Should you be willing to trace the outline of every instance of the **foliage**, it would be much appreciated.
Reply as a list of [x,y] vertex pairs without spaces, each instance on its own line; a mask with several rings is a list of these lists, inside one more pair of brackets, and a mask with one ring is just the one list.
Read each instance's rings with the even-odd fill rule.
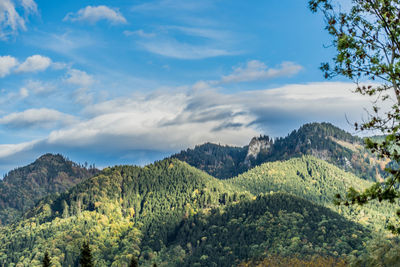
[[[395,168],[386,169],[392,175],[383,183],[378,183],[362,192],[351,189],[343,201],[338,195],[340,201],[345,204],[354,203],[363,204],[373,199],[384,200],[391,202],[400,197],[399,187],[400,183],[400,169],[398,168],[400,160],[400,153],[397,148],[400,144],[400,27],[399,19],[400,0],[353,0],[350,10],[341,9],[335,1],[327,0],[312,0],[308,3],[313,12],[321,11],[324,15],[327,23],[326,29],[332,37],[332,45],[338,51],[333,59],[333,67],[326,63],[322,64],[321,68],[327,78],[340,75],[353,80],[358,84],[356,93],[373,97],[374,105],[368,119],[360,124],[355,123],[356,129],[365,130],[376,130],[386,135],[385,141],[381,142],[366,138],[366,147],[377,154],[381,158],[387,158],[397,163]],[[400,233],[400,227],[392,225],[390,229],[396,233]],[[373,81],[370,85],[360,84],[360,81]],[[385,103],[389,103],[390,109],[382,109]],[[400,212],[396,213],[400,216]]]
[[353,266],[368,267],[381,266],[385,267],[398,266],[400,261],[400,241],[398,237],[390,238],[380,235],[372,240],[370,240],[366,243],[366,247],[361,254],[357,255],[350,255],[349,259],[349,263]]
[[92,166],[88,168],[77,164],[59,155],[46,154],[37,159],[34,163],[28,165],[9,172],[0,183],[0,223],[6,224],[18,218],[24,212],[31,207],[40,199],[49,194],[63,192],[80,182],[98,173],[98,170]]
[[253,200],[245,200],[235,204],[229,205],[225,208],[218,208],[206,213],[200,212],[179,226],[176,236],[172,243],[174,248],[179,248],[184,251],[182,261],[175,264],[182,266],[231,266],[248,259],[273,255],[279,255],[286,257],[306,258],[315,255],[322,255],[336,258],[350,253],[355,250],[362,250],[363,242],[370,238],[370,233],[355,223],[347,220],[338,214],[328,209],[297,197],[280,193],[260,195]]
[[289,266],[294,267],[344,267],[348,266],[343,259],[338,259],[334,257],[321,256],[317,255],[314,256],[309,259],[305,259],[294,257],[285,257],[273,255],[259,261],[244,262],[238,265],[238,267],[285,267]]
[[352,174],[344,171],[324,161],[311,156],[304,156],[300,158],[294,158],[287,161],[279,162],[265,163],[237,177],[227,180],[227,182],[255,195],[262,193],[275,192],[286,192],[325,206],[337,212],[354,221],[358,222],[375,230],[383,230],[386,224],[385,218],[391,217],[391,215],[395,209],[394,205],[387,203],[378,206],[376,202],[371,202],[362,209],[359,207],[344,207],[334,205],[333,200],[337,192],[344,191],[350,187],[362,190],[369,187],[371,183],[359,178]]
[[128,265],[132,257],[140,255],[141,251],[145,254],[155,253],[165,246],[179,223],[203,209],[208,209],[250,197],[249,194],[237,192],[234,188],[180,161],[174,159],[157,162],[142,168],[133,166],[117,166],[113,168],[106,168],[100,175],[84,181],[63,194],[50,196],[42,200],[26,215],[26,219],[8,227],[0,228],[0,263],[9,266],[11,262],[35,266],[37,259],[44,255],[39,251],[48,250],[53,257],[52,261],[55,266],[64,266],[73,265],[78,257],[80,244],[88,238],[91,242],[91,247],[95,266],[121,266]]
[[[119,166],[104,169],[99,175],[84,181],[64,193],[46,197],[25,215],[25,219],[11,225],[0,228],[0,265],[11,266],[21,265],[30,266],[40,266],[44,251],[48,251],[52,258],[52,266],[75,266],[78,262],[82,242],[89,240],[94,266],[128,266],[133,257],[138,257],[140,264],[144,266],[151,266],[154,262],[159,266],[176,266],[192,262],[204,265],[205,262],[222,264],[224,256],[227,260],[225,264],[262,257],[266,253],[278,253],[286,256],[299,255],[331,255],[336,258],[350,253],[355,249],[361,250],[362,243],[370,238],[370,231],[325,208],[296,197],[284,194],[276,194],[254,197],[241,183],[228,180],[219,180],[176,159],[166,159],[144,167],[128,166]],[[324,165],[315,159],[318,164],[310,168],[314,174],[323,173],[320,178],[323,183],[331,173],[339,180],[348,173],[323,171]],[[309,191],[319,195],[316,199],[324,199],[325,191]],[[292,183],[290,172],[282,167],[278,172],[288,171],[288,183]],[[304,159],[303,165],[312,165],[311,159]],[[269,192],[272,187],[261,187],[260,191]],[[293,190],[293,194],[301,192]]]

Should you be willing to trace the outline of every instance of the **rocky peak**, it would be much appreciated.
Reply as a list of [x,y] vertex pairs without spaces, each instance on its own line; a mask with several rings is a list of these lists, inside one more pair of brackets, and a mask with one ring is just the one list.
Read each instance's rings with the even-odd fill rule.
[[248,147],[248,151],[245,160],[245,164],[249,165],[250,163],[250,159],[251,157],[255,159],[257,159],[258,155],[261,153],[267,153],[271,147],[273,143],[273,140],[268,137],[270,136],[260,136],[258,137],[253,137],[250,142]]

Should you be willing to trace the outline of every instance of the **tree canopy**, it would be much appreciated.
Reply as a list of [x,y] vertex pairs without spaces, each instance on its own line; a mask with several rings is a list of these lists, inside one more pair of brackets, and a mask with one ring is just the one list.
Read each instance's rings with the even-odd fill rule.
[[[375,140],[370,138],[366,138],[366,147],[377,154],[380,158],[389,158],[395,163],[385,169],[392,175],[382,183],[377,183],[363,192],[358,191],[351,188],[344,199],[338,194],[338,202],[347,205],[356,203],[362,204],[375,199],[379,201],[385,200],[393,202],[400,197],[400,192],[397,188],[400,184],[400,171],[397,166],[400,162],[400,127],[399,123],[400,119],[400,0],[351,0],[351,8],[343,7],[337,1],[327,0],[309,0],[309,6],[312,12],[320,12],[324,15],[326,23],[326,29],[332,37],[332,46],[337,49],[332,64],[324,63],[320,66],[326,78],[337,76],[344,76],[354,81],[357,85],[356,93],[372,97],[373,103],[372,110],[368,112],[368,118],[360,123],[355,123],[356,130],[371,130],[378,131],[386,136],[383,141]],[[390,224],[389,229],[396,233],[400,233],[400,228]],[[400,210],[396,214],[400,216]]]

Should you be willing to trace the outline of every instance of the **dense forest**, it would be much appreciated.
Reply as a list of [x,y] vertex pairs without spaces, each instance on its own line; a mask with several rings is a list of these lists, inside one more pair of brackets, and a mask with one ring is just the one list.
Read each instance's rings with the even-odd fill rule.
[[[272,140],[262,136],[253,139],[251,143],[264,142],[255,149],[226,147],[210,144],[203,145],[199,161],[209,163],[219,158],[235,167],[243,158],[242,165],[249,169],[234,177],[223,179],[215,178],[207,173],[173,157],[142,167],[125,165],[106,168],[100,172],[92,166],[88,168],[71,162],[59,155],[45,155],[30,165],[10,172],[2,183],[21,185],[14,187],[29,193],[17,196],[28,200],[22,218],[8,225],[0,226],[0,266],[42,266],[45,253],[53,266],[79,266],[82,246],[89,250],[95,266],[127,266],[137,260],[140,266],[250,266],[345,266],[367,266],[379,262],[391,263],[396,262],[399,249],[399,240],[390,236],[384,227],[392,220],[397,206],[372,202],[364,206],[336,206],[333,202],[335,194],[344,192],[350,187],[360,190],[369,187],[373,182],[358,177],[353,173],[312,155],[300,147],[299,154],[289,159],[263,163],[249,163],[249,156],[271,153],[284,139]],[[322,125],[325,130],[315,134],[325,140],[340,140],[347,146],[360,140],[347,134]],[[319,148],[326,146],[335,155],[347,148],[334,141],[336,145],[316,144]],[[296,140],[297,131],[288,136],[286,140]],[[219,173],[228,169],[220,168],[213,171]],[[317,131],[312,124],[304,127]],[[11,199],[10,195],[2,194],[3,199]],[[375,250],[378,259],[369,252]],[[44,195],[47,189],[53,194]]]

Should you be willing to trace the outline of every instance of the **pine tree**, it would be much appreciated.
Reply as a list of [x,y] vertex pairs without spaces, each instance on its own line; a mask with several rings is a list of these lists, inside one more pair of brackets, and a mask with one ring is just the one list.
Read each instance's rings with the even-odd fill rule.
[[135,256],[132,256],[132,257],[129,267],[138,267],[139,265],[137,260]]
[[47,251],[46,250],[44,257],[42,261],[43,267],[50,267],[50,259]]
[[94,267],[94,265],[92,259],[91,251],[89,246],[89,242],[84,242],[81,249],[81,253],[80,257],[79,262],[81,266],[82,267]]

